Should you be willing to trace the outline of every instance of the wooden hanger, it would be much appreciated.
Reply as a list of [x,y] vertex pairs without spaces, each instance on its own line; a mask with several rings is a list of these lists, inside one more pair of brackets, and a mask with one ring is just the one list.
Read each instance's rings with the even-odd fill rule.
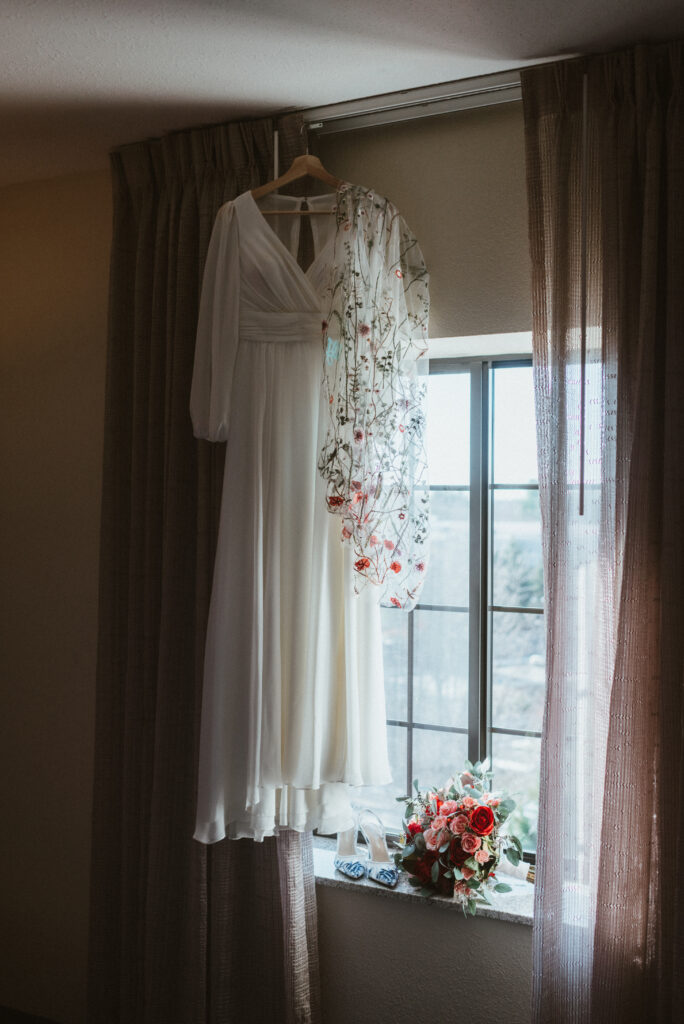
[[[344,183],[341,179],[336,178],[325,169],[318,157],[308,154],[296,157],[288,170],[282,175],[270,182],[251,191],[252,197],[257,200],[291,182],[307,175],[316,178],[333,187],[336,191],[340,189]],[[307,215],[322,214],[329,215],[335,213],[335,208],[328,210],[294,209],[290,210],[261,210],[263,215]]]

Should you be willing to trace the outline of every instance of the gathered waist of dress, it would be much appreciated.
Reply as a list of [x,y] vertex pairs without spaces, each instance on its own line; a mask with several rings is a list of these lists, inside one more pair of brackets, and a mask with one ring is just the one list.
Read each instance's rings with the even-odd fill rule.
[[286,312],[280,311],[270,312],[242,311],[240,316],[239,331],[241,341],[277,343],[300,342],[321,342],[323,317],[319,312]]

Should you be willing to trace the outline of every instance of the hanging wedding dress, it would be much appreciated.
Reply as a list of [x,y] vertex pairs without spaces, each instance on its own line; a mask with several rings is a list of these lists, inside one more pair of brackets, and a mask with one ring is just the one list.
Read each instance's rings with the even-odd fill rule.
[[[322,388],[322,322],[329,308],[340,232],[335,216],[310,216],[315,258],[305,272],[297,261],[301,216],[263,216],[262,209],[300,209],[303,199],[269,194],[259,205],[248,191],[219,210],[208,251],[200,307],[191,400],[195,436],[227,443],[220,523],[205,653],[196,839],[209,844],[226,837],[262,839],[284,828],[337,832],[353,825],[349,788],[389,783],[379,605],[373,586],[354,594],[355,553],[340,541],[340,521],[327,513],[326,484],[316,468],[324,444],[330,399]],[[311,209],[332,209],[350,185],[337,194],[306,199]]]

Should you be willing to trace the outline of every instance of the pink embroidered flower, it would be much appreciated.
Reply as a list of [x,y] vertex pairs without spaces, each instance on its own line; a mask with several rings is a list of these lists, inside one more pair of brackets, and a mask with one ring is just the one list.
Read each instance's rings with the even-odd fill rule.
[[352,499],[352,504],[356,504],[362,501],[363,497],[362,493],[357,491],[353,494]]
[[424,572],[425,568],[425,563],[422,561],[418,562],[417,562],[415,566],[416,570],[420,572]]
[[399,279],[403,278],[403,274],[401,270],[400,269],[396,269],[395,272],[395,274]]
[[394,549],[394,543],[390,540],[385,539],[387,540],[384,540],[384,545],[386,549],[390,551]]
[[474,854],[476,861],[480,864],[485,864],[490,860],[490,855],[488,851],[484,849],[478,849]]
[[364,337],[370,334],[371,327],[366,323],[362,323],[359,327],[359,334]]
[[405,513],[401,512],[400,512],[398,516],[399,519],[401,520],[405,519]]
[[360,491],[362,486],[361,482],[360,481],[352,480],[350,485],[352,490],[356,491]]
[[475,871],[465,865],[461,869],[464,879],[467,880],[471,878],[475,875]]
[[375,534],[372,534],[370,538],[370,543],[372,546],[376,546],[379,544],[379,540]]
[[393,572],[398,573],[401,571],[401,563],[397,562],[398,561],[394,561],[390,563],[390,568]]
[[467,853],[472,854],[481,847],[481,839],[470,832],[466,832],[462,835],[461,842],[462,847]]
[[355,567],[357,571],[361,572],[370,567],[370,561],[367,557],[363,557],[358,559],[355,563]]
[[442,815],[448,816],[454,813],[458,810],[458,803],[454,800],[447,800],[442,804],[441,811]]
[[447,828],[447,818],[443,814],[443,805],[440,809],[440,814],[433,819],[432,826],[433,829],[437,829],[439,830]]
[[390,603],[394,606],[398,608],[401,608],[402,606],[399,600],[395,597],[391,597],[390,599]]
[[452,833],[456,834],[456,835],[464,833],[468,824],[468,819],[466,815],[460,814],[451,820],[450,826]]
[[399,431],[403,433],[405,430],[405,429],[404,425],[400,424],[399,427]]
[[362,429],[356,428],[354,431],[354,440],[358,443],[364,440],[364,433]]
[[343,526],[342,531],[342,537],[345,539],[349,539],[352,535],[350,530],[345,526]]

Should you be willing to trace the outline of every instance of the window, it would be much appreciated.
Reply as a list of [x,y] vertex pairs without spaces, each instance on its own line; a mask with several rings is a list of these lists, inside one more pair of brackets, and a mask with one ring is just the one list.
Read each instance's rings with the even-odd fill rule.
[[384,645],[389,745],[394,784],[365,792],[364,799],[381,814],[389,828],[399,829],[402,807],[395,799],[411,790],[413,778],[423,787],[443,784],[465,761],[491,757],[495,788],[506,789],[518,802],[513,821],[527,851],[535,849],[541,728],[545,671],[541,537],[531,360],[510,358],[495,361],[482,358],[466,360],[431,359],[428,389],[428,450],[431,496],[431,548],[428,574],[418,606],[411,614],[383,608]]

